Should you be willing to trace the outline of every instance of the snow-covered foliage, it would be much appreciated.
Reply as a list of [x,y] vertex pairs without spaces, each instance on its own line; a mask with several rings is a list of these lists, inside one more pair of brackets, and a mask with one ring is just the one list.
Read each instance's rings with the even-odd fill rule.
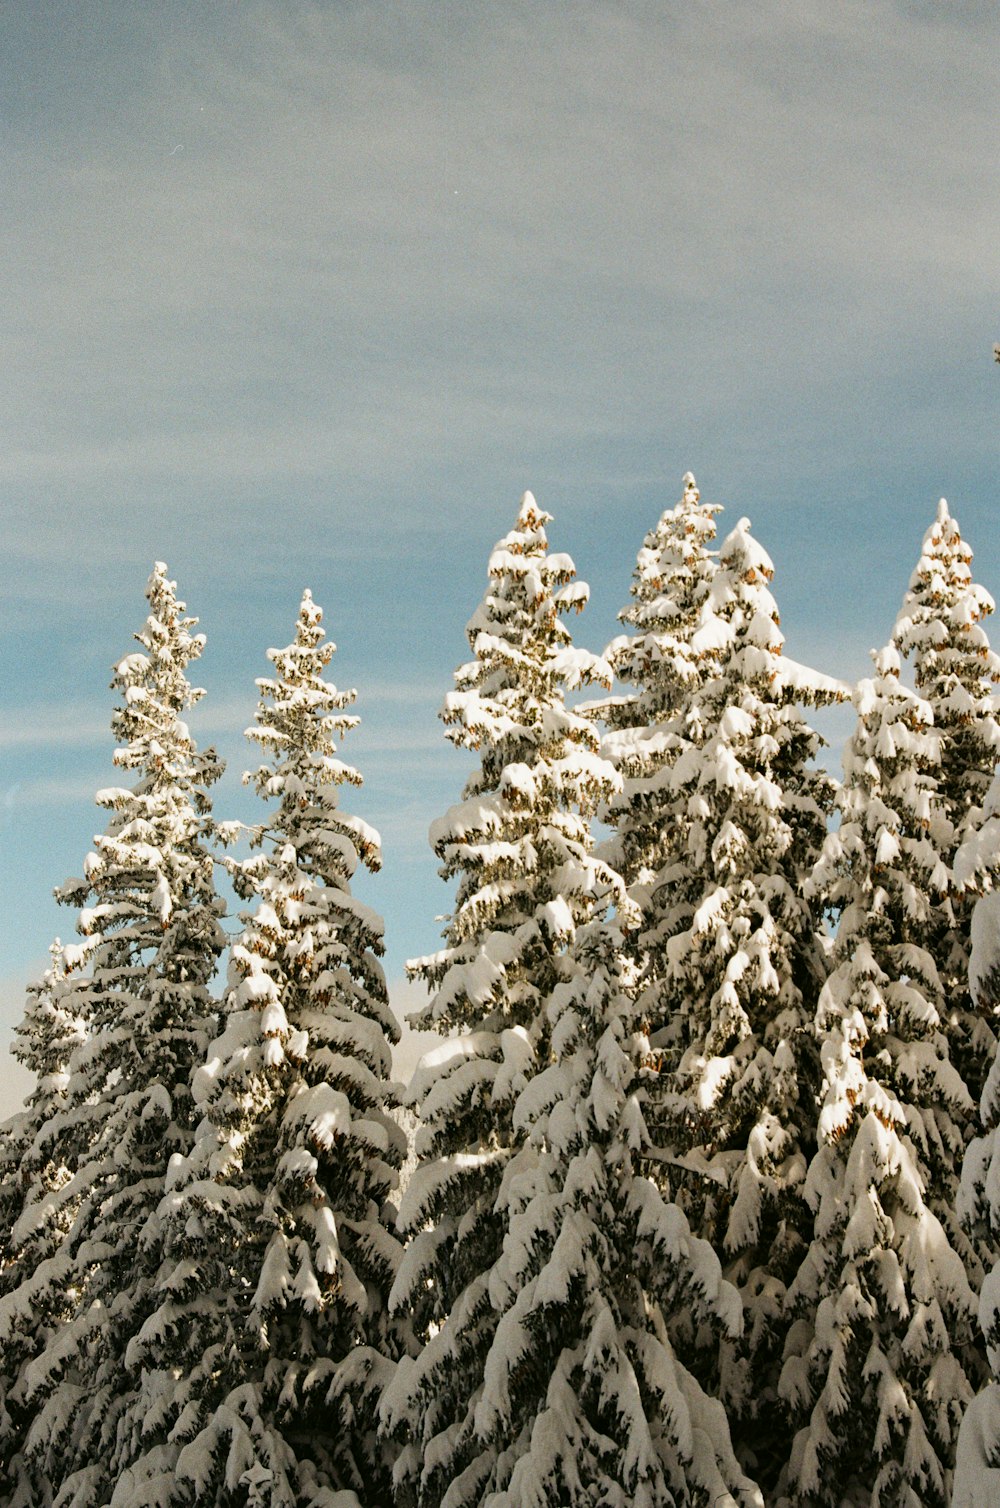
[[950,1508],[989,1508],[1000,1500],[1000,1385],[993,1383],[974,1398],[965,1412],[959,1434],[957,1459]]
[[550,1062],[515,1098],[514,1121],[528,1142],[506,1169],[496,1202],[507,1229],[502,1252],[468,1303],[467,1315],[500,1315],[498,1325],[481,1324],[480,1384],[457,1420],[452,1403],[427,1387],[429,1376],[446,1376],[457,1340],[450,1322],[428,1343],[436,1365],[401,1367],[385,1401],[388,1418],[411,1416],[414,1396],[428,1417],[421,1500],[453,1507],[489,1503],[491,1508],[580,1508],[600,1502],[611,1508],[661,1508],[673,1504],[761,1505],[762,1498],[734,1459],[724,1412],[679,1364],[668,1337],[664,1316],[684,1307],[707,1329],[735,1336],[741,1325],[740,1302],[708,1244],[693,1237],[681,1210],[664,1199],[639,1166],[649,1140],[644,1121],[648,1044],[638,1020],[628,963],[616,927],[596,919],[578,931],[545,1011],[551,1031]]
[[685,710],[718,656],[721,641],[709,594],[718,563],[710,550],[719,506],[702,504],[693,474],[687,473],[681,502],[663,513],[656,527],[646,536],[638,555],[631,588],[632,602],[618,616],[635,631],[614,639],[604,653],[625,693],[593,704],[587,709],[609,725],[601,749],[624,775],[623,790],[608,802],[607,818],[614,826],[614,839],[603,848],[641,905],[647,900],[645,887],[654,880],[663,862],[671,793],[661,772],[672,763],[683,743]]
[[983,621],[994,609],[993,599],[971,576],[972,553],[942,498],[935,519],[924,538],[920,560],[912,576],[894,632],[896,648],[911,660],[916,690],[930,705],[939,741],[937,787],[939,819],[932,834],[950,878],[940,906],[930,920],[925,943],[935,962],[948,1008],[946,1023],[952,1057],[975,1101],[979,1100],[996,1047],[996,1035],[984,1011],[977,1009],[969,993],[970,920],[976,894],[956,881],[953,870],[960,847],[981,826],[982,810],[1000,750],[997,685],[1000,680],[1000,657],[991,650]]
[[[483,1349],[497,1322],[487,1294],[487,1276],[501,1252],[507,1220],[497,1198],[505,1172],[526,1136],[511,1114],[518,1094],[548,1054],[547,1000],[564,971],[566,945],[592,912],[595,894],[623,896],[620,880],[593,858],[586,812],[617,788],[615,772],[600,756],[594,724],[565,705],[565,690],[610,675],[603,661],[574,648],[561,616],[588,598],[567,555],[548,555],[544,515],[526,493],[513,531],[501,540],[490,557],[488,590],[467,631],[474,658],[456,672],[456,689],[447,696],[442,714],[452,742],[478,752],[479,760],[458,804],[432,826],[431,839],[446,878],[458,877],[458,893],[442,950],[409,966],[435,993],[414,1022],[452,1035],[419,1066],[409,1093],[423,1123],[417,1140],[418,1165],[401,1204],[401,1227],[412,1239],[391,1299],[395,1310],[409,1315],[424,1342],[446,1321],[447,1350],[427,1348],[418,1362],[409,1410],[396,1407],[392,1428],[405,1445],[399,1468],[401,1501],[439,1502],[449,1479],[467,1470],[463,1424],[481,1380]],[[434,1398],[433,1412],[419,1400]]]
[[164,1228],[159,1307],[133,1342],[127,1361],[145,1380],[144,1455],[122,1476],[112,1501],[116,1508],[158,1503],[169,1479],[173,1502],[229,1504],[240,1483],[256,1482],[271,1508],[342,1502],[384,1504],[390,1475],[375,1433],[377,1404],[398,1344],[387,1318],[387,1299],[400,1257],[387,1201],[405,1153],[405,1138],[391,1114],[390,1043],[398,1038],[381,968],[383,921],[350,893],[358,861],[375,871],[380,865],[379,835],[339,806],[338,786],[361,778],[336,757],[334,740],[358,722],[342,710],[354,699],[323,679],[335,646],[324,637],[320,612],[307,592],[302,602],[293,644],[269,653],[275,677],[258,681],[261,697],[256,723],[247,733],[271,757],[251,777],[260,795],[278,805],[253,839],[260,852],[232,867],[237,891],[257,903],[231,953],[222,1029],[193,1081],[202,1120],[191,1154],[174,1156],[160,1213]]
[[[445,1039],[418,1066],[402,1109],[389,1070],[398,1030],[386,997],[381,919],[351,891],[358,869],[380,867],[379,835],[340,807],[341,787],[361,779],[336,753],[354,699],[324,679],[334,649],[306,592],[292,645],[270,653],[251,739],[262,753],[248,780],[270,809],[258,826],[214,822],[209,791],[222,769],[213,749],[199,754],[183,718],[200,695],[186,675],[204,645],[161,564],[153,568],[147,621],[115,673],[118,783],[96,799],[111,814],[79,878],[56,893],[77,912],[77,941],[53,945],[51,968],[31,990],[14,1051],[38,1080],[24,1111],[0,1128],[0,1508],[709,1508],[982,1508],[1000,1500],[1000,780],[999,663],[982,626],[994,603],[971,579],[971,553],[942,501],[888,646],[858,688],[839,807],[803,709],[847,697],[847,688],[786,656],[766,556],[743,519],[716,548],[716,517],[690,476],[639,552],[622,633],[600,657],[573,646],[565,618],[588,600],[568,555],[548,553],[545,515],[529,494],[490,558],[488,589],[467,630],[471,651],[441,712],[449,740],[475,759],[460,801],[432,826],[431,843],[456,896],[440,950],[408,966],[430,993],[413,1022]],[[211,988],[226,946],[213,866],[223,863],[244,905],[220,1002]],[[602,699],[567,707],[567,695],[597,682]],[[222,845],[243,834],[250,857],[222,857]],[[591,816],[609,831],[595,849]]]
[[817,1147],[803,1190],[816,1219],[813,1240],[788,1293],[788,1309],[797,1320],[788,1340],[780,1387],[793,1423],[800,1422],[784,1486],[789,1504],[836,1508],[843,1502],[916,1508],[947,1505],[959,1420],[978,1380],[979,1366],[971,1341],[975,1299],[953,1240],[954,1222],[941,1223],[942,1187],[962,1150],[961,1118],[969,1111],[968,1091],[948,1057],[940,976],[923,942],[948,877],[932,838],[940,744],[929,704],[900,685],[897,651],[891,646],[875,656],[876,675],[859,683],[854,699],[859,721],[845,749],[840,828],[828,837],[812,884],[841,911],[832,972],[820,997],[817,1021],[824,1078]]
[[9,1508],[28,1508],[51,1498],[50,1486],[23,1454],[24,1437],[34,1415],[25,1398],[26,1369],[52,1337],[54,1329],[72,1315],[72,1294],[63,1283],[66,1271],[58,1256],[76,1207],[76,1199],[64,1200],[61,1192],[72,1176],[60,1138],[71,1052],[84,1041],[85,1024],[74,1011],[74,991],[67,982],[61,945],[57,940],[51,949],[51,963],[43,978],[29,989],[25,1015],[15,1037],[14,1053],[37,1078],[25,1110],[0,1127],[0,1500]]
[[652,783],[660,821],[659,869],[642,896],[645,985],[640,999],[662,1070],[652,1118],[655,1140],[683,1166],[677,1190],[696,1232],[727,1257],[728,1270],[749,1307],[742,1353],[703,1339],[691,1325],[674,1331],[682,1353],[720,1395],[730,1411],[737,1449],[765,1482],[783,1456],[783,1424],[766,1421],[775,1402],[783,1286],[797,1266],[811,1225],[801,1189],[814,1140],[819,1075],[812,1023],[826,969],[821,936],[822,898],[803,895],[803,884],[820,850],[835,788],[810,762],[821,744],[795,705],[842,697],[840,686],[785,659],[775,600],[768,589],[774,568],[743,519],[724,541],[700,613],[695,643],[705,644],[707,658],[676,720],[679,742]]
[[50,1273],[74,1309],[24,1375],[24,1397],[35,1415],[25,1446],[37,1468],[52,1481],[56,1503],[77,1508],[104,1503],[136,1443],[132,1436],[133,1380],[124,1369],[129,1346],[156,1303],[156,1232],[169,1157],[190,1150],[195,1118],[189,1080],[215,1030],[216,1008],[208,987],[224,942],[208,839],[213,832],[208,789],[222,771],[214,751],[197,752],[182,714],[202,694],[190,686],[185,671],[204,646],[160,563],[148,582],[149,618],[136,637],[141,648],[118,663],[112,684],[122,700],[113,717],[116,766],[137,776],[135,785],[100,791],[96,799],[113,814],[86,861],[84,878],[66,883],[58,897],[78,909],[79,943],[62,948],[58,967],[59,1008],[82,1025],[69,1058],[61,1110],[53,1125],[52,1165],[69,1173],[44,1218],[69,1224]]

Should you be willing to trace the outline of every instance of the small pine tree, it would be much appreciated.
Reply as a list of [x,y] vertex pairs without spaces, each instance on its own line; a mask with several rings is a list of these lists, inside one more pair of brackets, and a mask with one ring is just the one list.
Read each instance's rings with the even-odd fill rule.
[[959,1418],[977,1380],[970,1328],[975,1305],[962,1258],[933,1210],[933,1183],[962,1151],[958,1120],[968,1111],[968,1092],[950,1061],[942,1021],[944,1003],[937,968],[922,942],[947,877],[931,838],[940,744],[929,705],[899,685],[899,658],[891,646],[875,657],[877,674],[855,690],[858,725],[845,750],[840,829],[829,836],[813,882],[841,912],[832,972],[821,995],[817,1019],[824,1075],[818,1146],[805,1182],[805,1196],[816,1217],[812,1243],[787,1296],[795,1320],[780,1384],[798,1431],[785,1484],[789,1504],[836,1508],[842,1503],[920,1508],[947,1504]]
[[112,1503],[127,1508],[156,1503],[168,1480],[173,1501],[203,1505],[243,1502],[239,1486],[255,1486],[271,1508],[388,1502],[390,1475],[384,1447],[375,1440],[376,1409],[400,1341],[387,1319],[387,1298],[400,1259],[387,1200],[406,1152],[405,1136],[391,1113],[390,1042],[399,1039],[378,957],[383,952],[382,919],[350,893],[358,862],[374,872],[380,865],[379,835],[339,805],[339,787],[361,777],[336,757],[335,741],[359,721],[343,710],[355,699],[323,679],[335,646],[324,637],[320,610],[305,593],[292,645],[269,653],[275,678],[258,680],[262,700],[249,736],[271,756],[251,777],[261,797],[278,803],[269,821],[252,835],[259,853],[232,868],[238,893],[257,903],[232,951],[222,1034],[194,1082],[204,1117],[192,1155],[173,1159],[164,1211],[162,1305],[132,1348],[129,1360],[149,1377],[145,1455],[122,1478]]
[[61,1250],[75,1210],[75,1200],[65,1201],[61,1194],[73,1175],[60,1146],[61,1119],[65,1110],[70,1055],[85,1039],[85,1023],[73,1011],[73,989],[67,984],[61,946],[57,939],[51,950],[51,965],[41,980],[29,988],[26,1012],[16,1034],[13,1053],[37,1078],[25,1110],[0,1127],[0,1500],[9,1508],[27,1508],[51,1501],[51,1485],[37,1474],[23,1454],[24,1437],[34,1415],[25,1402],[27,1369],[51,1339],[57,1327],[72,1316],[71,1297],[67,1294]]
[[213,1033],[217,1013],[209,985],[224,943],[209,843],[213,830],[208,789],[222,771],[214,750],[198,753],[182,715],[201,695],[186,679],[187,666],[201,654],[204,643],[159,562],[148,583],[149,618],[136,636],[141,648],[118,663],[112,685],[122,699],[113,719],[118,768],[138,773],[135,786],[100,791],[96,800],[113,814],[85,864],[85,878],[68,882],[57,895],[79,910],[80,943],[63,948],[62,1007],[83,1023],[84,1039],[73,1049],[51,1160],[73,1174],[61,1190],[63,1205],[74,1214],[59,1251],[61,1281],[73,1300],[73,1318],[57,1327],[27,1377],[26,1402],[37,1413],[25,1446],[35,1469],[52,1481],[59,1508],[104,1504],[134,1445],[130,1432],[132,1379],[124,1365],[129,1346],[155,1306],[157,1272],[150,1232],[157,1222],[169,1157],[190,1150],[196,1121],[189,1080]]
[[680,1356],[727,1405],[738,1455],[766,1487],[784,1459],[785,1433],[775,1395],[783,1339],[782,1296],[809,1239],[810,1220],[801,1185],[815,1144],[816,1098],[820,1080],[812,1023],[827,967],[821,938],[823,897],[805,898],[802,887],[819,854],[834,793],[833,782],[811,763],[821,743],[797,707],[843,698],[845,688],[786,659],[771,583],[774,568],[743,519],[723,542],[697,632],[713,653],[677,718],[683,732],[656,790],[663,847],[656,881],[647,887],[641,936],[646,981],[641,1000],[663,1070],[649,1118],[654,1138],[675,1162],[675,1188],[696,1232],[720,1253],[747,1306],[747,1329],[739,1350],[682,1322],[673,1329]]
[[[444,1499],[446,1503],[487,1502],[494,1508],[584,1508],[599,1502],[611,1508],[660,1508],[669,1504],[761,1505],[761,1495],[736,1464],[723,1407],[707,1397],[674,1355],[664,1317],[687,1308],[705,1328],[735,1336],[742,1324],[741,1304],[708,1244],[693,1237],[678,1205],[666,1202],[639,1165],[649,1143],[643,1113],[649,1081],[649,1045],[639,1023],[629,963],[617,927],[596,919],[578,931],[567,958],[566,976],[547,1001],[552,1063],[520,1091],[513,1120],[529,1133],[530,1152],[508,1171],[498,1199],[509,1227],[502,1254],[489,1275],[489,1302],[502,1316],[485,1354],[483,1389],[475,1404],[473,1428],[481,1449]],[[447,1354],[447,1325],[439,1338]]]
[[[900,653],[911,660],[916,691],[930,704],[940,745],[940,758],[937,772],[938,820],[933,836],[950,877],[961,845],[978,828],[1000,747],[996,684],[1000,681],[1000,657],[991,650],[983,622],[994,609],[993,599],[971,576],[972,553],[942,498],[934,522],[924,536],[922,551],[895,627],[893,641]],[[929,920],[925,944],[934,960],[948,1007],[946,1021],[951,1057],[966,1083],[973,1102],[978,1103],[996,1048],[996,1034],[985,1013],[974,1006],[968,983],[971,914],[975,897],[950,878],[934,915]],[[974,1119],[968,1119],[967,1140],[975,1133]],[[955,1164],[953,1190],[959,1179]]]
[[488,1277],[502,1249],[508,1223],[497,1196],[525,1144],[524,1130],[513,1123],[516,1094],[548,1055],[547,999],[563,974],[565,949],[577,926],[590,917],[595,889],[622,889],[610,870],[595,861],[585,813],[617,787],[613,769],[600,757],[594,724],[565,705],[565,691],[591,679],[611,679],[604,662],[573,647],[562,616],[586,603],[587,587],[573,582],[574,566],[568,556],[548,554],[544,515],[526,493],[513,531],[498,543],[490,559],[488,593],[467,628],[474,659],[459,669],[442,713],[451,742],[479,753],[479,765],[464,787],[463,800],[432,827],[431,838],[445,878],[459,878],[455,910],[447,925],[444,950],[409,966],[435,993],[415,1024],[452,1034],[419,1068],[409,1090],[423,1123],[417,1142],[418,1165],[400,1207],[401,1228],[411,1239],[391,1300],[397,1312],[411,1316],[417,1336],[426,1343],[444,1326],[448,1346],[427,1345],[411,1375],[400,1374],[386,1399],[387,1426],[404,1446],[396,1476],[400,1503],[440,1504],[452,1478],[463,1478],[481,1448],[466,1427],[482,1381],[482,1360],[497,1321],[488,1296]]

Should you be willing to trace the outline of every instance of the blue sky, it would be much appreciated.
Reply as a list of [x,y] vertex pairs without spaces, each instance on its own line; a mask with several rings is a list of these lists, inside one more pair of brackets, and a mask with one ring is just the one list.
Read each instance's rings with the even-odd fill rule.
[[[592,585],[592,606],[573,626],[580,642],[599,649],[614,632],[638,545],[691,468],[731,525],[744,513],[777,564],[775,587],[791,654],[843,678],[865,673],[867,649],[886,638],[938,497],[945,494],[975,551],[977,578],[1000,592],[997,490],[1000,186],[999,12],[993,4],[781,3],[304,4],[234,0],[152,7],[35,2],[0,11],[1,202],[0,514],[6,558],[0,734],[0,1053],[53,935],[73,929],[50,889],[79,868],[102,817],[91,796],[110,776],[110,670],[144,617],[143,587],[153,560],[165,559],[209,640],[199,679],[209,693],[196,725],[230,760],[216,806],[223,817],[253,812],[238,782],[266,648],[289,640],[302,587],[311,586],[338,646],[333,679],[357,687],[363,726],[344,746],[367,780],[355,806],[384,833],[386,871],[363,892],[386,916],[389,976],[400,980],[406,956],[434,949],[450,896],[425,841],[428,823],[457,797],[466,763],[445,744],[434,714],[465,651],[463,628],[481,594],[489,546],[510,527],[525,487],[556,517],[549,535]],[[21,1079],[0,1076],[0,1114],[14,1103]]]

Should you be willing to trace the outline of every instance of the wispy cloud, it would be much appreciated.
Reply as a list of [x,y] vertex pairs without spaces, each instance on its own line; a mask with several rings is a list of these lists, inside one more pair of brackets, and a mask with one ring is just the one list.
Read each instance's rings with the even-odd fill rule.
[[0,798],[4,811],[9,812],[16,808],[93,804],[95,788],[92,782],[81,776],[63,777],[50,777],[11,782],[0,793]]
[[123,492],[183,482],[173,504],[199,532],[214,532],[189,489],[339,475],[353,491],[460,451],[469,462],[515,434],[522,449],[618,434],[623,407],[647,425],[661,422],[663,390],[689,419],[736,397],[753,371],[762,397],[790,402],[804,378],[820,393],[844,371],[861,380],[872,354],[903,353],[917,334],[900,317],[920,310],[929,289],[984,298],[994,243],[983,174],[995,96],[986,16],[965,30],[924,15],[901,28],[892,4],[784,7],[774,1],[717,17],[700,7],[673,14],[644,5],[459,12],[434,27],[407,7],[246,6],[234,31],[145,29],[157,65],[81,124],[36,113],[9,151],[7,213],[20,227],[6,286],[16,317],[4,352],[9,373],[0,479],[12,484],[98,485],[106,517],[125,516]]
[[[0,751],[42,746],[73,747],[111,740],[110,725],[112,698],[109,694],[107,716],[98,716],[90,704],[59,700],[42,705],[22,705],[17,719],[0,723]],[[409,746],[407,732],[392,729],[373,734],[369,727],[373,709],[421,706],[436,710],[444,695],[440,683],[381,682],[377,680],[364,686],[364,701],[356,707],[362,723],[349,736],[348,743],[364,741],[367,752],[390,751]],[[253,688],[244,696],[201,698],[187,714],[188,724],[201,740],[224,734],[241,734],[254,723],[258,702]],[[434,746],[442,744],[443,734],[437,724]],[[430,748],[432,741],[428,734],[421,746]]]
[[92,707],[68,702],[38,707],[22,706],[18,719],[0,723],[0,750],[24,749],[49,744],[64,747],[73,747],[95,743],[108,737],[108,721],[96,717]]

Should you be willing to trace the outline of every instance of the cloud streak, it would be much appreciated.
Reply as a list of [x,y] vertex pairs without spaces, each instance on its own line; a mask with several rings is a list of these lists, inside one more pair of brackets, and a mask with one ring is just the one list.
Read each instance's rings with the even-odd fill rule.
[[906,326],[929,296],[986,300],[994,230],[981,210],[998,175],[984,176],[996,84],[982,32],[923,20],[898,29],[894,6],[780,6],[730,8],[725,26],[704,6],[673,15],[641,5],[469,12],[451,33],[404,7],[247,6],[231,36],[206,36],[193,24],[170,36],[148,20],[158,68],[80,131],[57,119],[16,136],[7,171],[10,213],[20,223],[8,288],[13,320],[1,478],[10,486],[97,484],[114,512],[122,485],[228,486],[338,475],[358,490],[379,475],[436,464],[444,450],[480,459],[498,436],[517,434],[522,449],[620,433],[624,408],[655,425],[664,386],[692,417],[734,398],[751,374],[769,397],[789,404],[804,377],[822,391],[832,365],[861,377],[867,358],[910,346]]

